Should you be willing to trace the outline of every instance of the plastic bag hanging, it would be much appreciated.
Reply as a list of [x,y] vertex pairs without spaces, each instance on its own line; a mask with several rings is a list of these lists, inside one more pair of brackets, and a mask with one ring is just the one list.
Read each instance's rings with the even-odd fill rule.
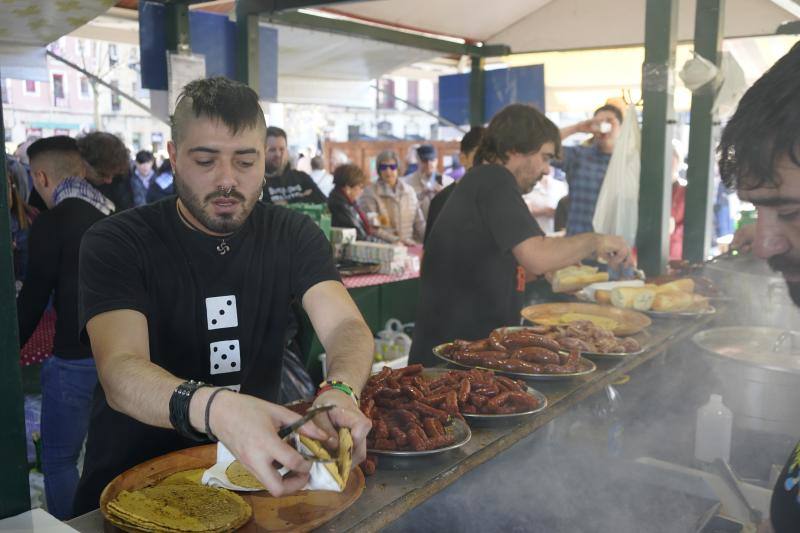
[[599,195],[592,224],[596,232],[622,236],[631,246],[635,241],[638,222],[639,189],[640,177],[640,155],[641,137],[635,105],[630,103],[613,151]]

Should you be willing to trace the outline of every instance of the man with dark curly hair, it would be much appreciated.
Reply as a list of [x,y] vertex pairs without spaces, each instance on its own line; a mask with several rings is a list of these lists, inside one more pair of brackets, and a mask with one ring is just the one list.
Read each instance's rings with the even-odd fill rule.
[[89,133],[77,139],[78,148],[87,165],[86,179],[115,204],[117,212],[130,208],[134,206],[134,197],[131,185],[131,166],[130,153],[122,141],[117,136],[107,132],[97,132]]
[[[756,255],[766,260],[772,269],[782,274],[787,283],[790,296],[796,305],[800,306],[800,43],[798,43],[760,78],[743,96],[735,113],[724,130],[718,150],[720,156],[719,167],[722,179],[727,186],[736,188],[741,199],[755,205],[758,215],[756,224],[739,233],[734,246],[751,246]],[[771,507],[771,521],[775,531],[779,533],[797,531],[800,526],[800,442],[792,452],[774,488]]]

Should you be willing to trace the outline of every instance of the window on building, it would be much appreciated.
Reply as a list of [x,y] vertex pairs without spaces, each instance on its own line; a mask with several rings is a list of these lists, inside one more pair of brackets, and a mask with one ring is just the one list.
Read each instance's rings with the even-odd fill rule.
[[118,55],[117,48],[116,44],[109,44],[108,47],[109,66],[114,67],[118,62]]
[[80,91],[81,97],[89,98],[90,94],[90,85],[87,77],[83,76],[80,79]]
[[415,105],[419,105],[419,82],[416,80],[407,80],[407,101],[411,104]]
[[60,104],[59,100],[64,100],[65,96],[64,85],[64,74],[52,74],[52,84],[54,101],[54,105],[58,105]]
[[8,91],[8,84],[6,78],[0,78],[0,92],[2,92],[2,103],[6,104],[10,103]]
[[37,91],[37,82],[33,80],[25,80],[25,92],[31,94],[35,94]]
[[395,99],[394,80],[388,79],[381,79],[379,82],[380,91],[378,97],[378,109],[395,109]]
[[[118,92],[112,90],[111,97],[111,105],[112,111],[120,111],[121,107],[121,99]],[[114,80],[109,83],[114,88],[112,89],[117,89],[119,85],[119,81]]]

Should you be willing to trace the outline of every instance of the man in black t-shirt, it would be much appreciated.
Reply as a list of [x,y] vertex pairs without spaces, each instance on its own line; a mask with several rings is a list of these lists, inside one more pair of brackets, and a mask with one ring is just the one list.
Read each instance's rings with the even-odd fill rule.
[[430,350],[438,344],[459,338],[472,340],[485,337],[496,327],[518,325],[527,276],[534,277],[578,262],[586,257],[603,257],[613,266],[630,261],[629,247],[620,237],[586,234],[568,238],[546,238],[523,201],[522,195],[530,191],[538,180],[550,171],[549,163],[560,147],[559,131],[553,123],[531,106],[516,104],[505,108],[494,117],[484,134],[476,158],[483,163],[475,166],[461,179],[438,218],[427,241],[422,266],[421,289],[410,362],[432,364],[437,361]]
[[[720,156],[719,167],[722,180],[729,187],[736,187],[740,198],[755,205],[758,213],[755,229],[747,225],[734,237],[734,246],[740,248],[751,247],[756,255],[767,260],[769,265],[784,276],[793,302],[800,307],[800,127],[800,44],[799,42],[753,85],[740,100],[736,112],[725,127],[718,150]],[[771,504],[771,523],[777,533],[800,532],[800,442],[792,451],[774,489]]]
[[[350,427],[354,442],[354,466],[364,459],[370,422],[359,410],[355,399],[367,378],[374,350],[373,337],[334,269],[328,241],[309,217],[278,206],[258,202],[263,182],[266,126],[256,93],[245,85],[222,78],[194,80],[184,88],[173,115],[172,138],[168,145],[177,196],[129,210],[96,224],[83,238],[80,261],[80,323],[91,342],[102,387],[95,397],[83,471],[75,503],[78,514],[96,508],[103,486],[126,469],[157,456],[216,437],[277,497],[300,489],[307,482],[310,463],[277,436],[277,430],[297,420],[298,415],[273,403],[278,399],[287,315],[292,301],[301,302],[328,354],[328,378],[337,382],[322,386],[314,403],[336,406],[303,427],[302,432],[337,448],[336,427]],[[275,460],[292,472],[283,478],[273,466]]]
[[30,233],[27,277],[17,300],[20,345],[24,346],[31,337],[51,299],[56,312],[56,319],[53,355],[43,362],[41,375],[42,393],[42,463],[45,480],[45,491],[49,512],[61,520],[71,518],[73,500],[79,476],[77,463],[88,426],[93,392],[97,383],[97,374],[90,348],[80,342],[77,311],[79,251],[82,236],[92,225],[113,212],[114,205],[84,179],[85,168],[74,139],[67,136],[55,136],[37,140],[27,148],[34,187],[47,207],[34,221]]
[[312,178],[304,172],[292,168],[289,163],[287,139],[286,132],[281,128],[269,126],[266,133],[267,150],[265,168],[264,201],[270,203],[281,205],[292,203],[326,203],[327,199]]

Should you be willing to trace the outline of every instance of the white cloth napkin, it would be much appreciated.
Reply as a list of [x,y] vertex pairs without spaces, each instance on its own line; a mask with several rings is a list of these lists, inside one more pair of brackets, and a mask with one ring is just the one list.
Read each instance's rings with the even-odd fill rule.
[[[215,487],[222,487],[232,490],[254,492],[262,489],[242,487],[231,482],[226,473],[228,468],[236,459],[223,443],[217,442],[217,462],[203,473],[202,480],[203,484]],[[309,480],[302,490],[327,490],[337,492],[342,492],[338,484],[323,463],[313,462],[311,467]],[[299,439],[294,433],[291,437],[295,448],[308,455],[314,455]],[[284,475],[289,471],[284,467],[279,470],[280,475]]]

